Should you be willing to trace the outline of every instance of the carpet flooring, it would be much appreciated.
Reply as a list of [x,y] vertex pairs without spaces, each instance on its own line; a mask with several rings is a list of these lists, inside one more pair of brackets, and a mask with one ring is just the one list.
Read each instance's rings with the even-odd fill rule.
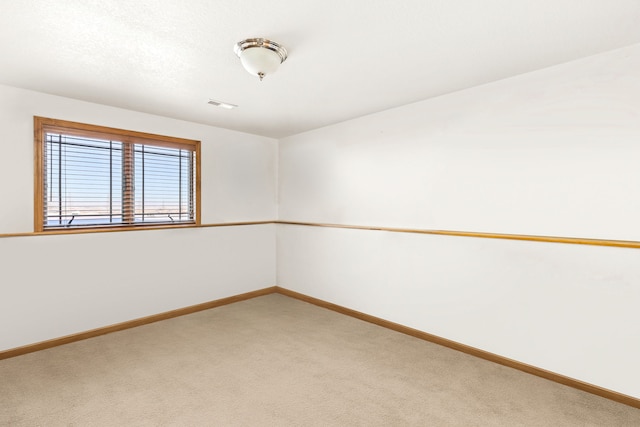
[[278,294],[273,294],[1,361],[0,362],[0,425],[7,426],[546,426],[640,426],[640,410],[473,357]]

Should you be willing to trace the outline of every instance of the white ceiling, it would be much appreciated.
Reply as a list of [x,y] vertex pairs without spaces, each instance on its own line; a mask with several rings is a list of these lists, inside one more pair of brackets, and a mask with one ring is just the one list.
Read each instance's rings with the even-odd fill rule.
[[[0,0],[0,83],[68,97],[273,137],[283,137],[375,112],[640,42],[640,0],[275,0]],[[267,37],[286,46],[290,56],[275,74],[266,76],[263,82],[245,72],[233,51],[234,43],[249,37]],[[210,98],[240,105],[236,110],[226,110],[206,104]]]

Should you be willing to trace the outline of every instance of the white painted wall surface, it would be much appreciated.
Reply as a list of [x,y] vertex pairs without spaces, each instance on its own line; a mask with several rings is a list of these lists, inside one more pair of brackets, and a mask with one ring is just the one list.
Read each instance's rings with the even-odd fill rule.
[[[0,237],[0,351],[24,345],[271,286],[275,285],[275,229],[273,225],[239,227],[136,231],[130,232],[80,234],[57,236]],[[0,234],[33,232],[33,115],[192,139],[201,140],[202,223],[275,220],[277,216],[277,140],[33,92],[0,85],[0,125],[4,131],[0,143]]]
[[[293,221],[632,240],[640,240],[640,198],[637,191],[640,175],[640,44],[608,53],[372,115],[284,139],[280,145],[279,177],[280,219]],[[640,250],[558,244],[287,226],[278,226],[278,285],[632,396],[640,397],[640,309]]]
[[172,310],[275,285],[275,224],[249,226],[191,229],[154,230],[131,232],[0,238],[0,257],[2,264],[2,277],[0,307],[0,351]]
[[640,44],[635,46],[349,121],[280,140],[280,219],[290,220],[435,229],[640,240],[640,197],[636,197],[640,176]]
[[640,355],[640,318],[638,307],[640,296],[640,250],[427,235],[278,225],[278,285],[292,290],[573,378],[640,398],[640,371],[636,368]]

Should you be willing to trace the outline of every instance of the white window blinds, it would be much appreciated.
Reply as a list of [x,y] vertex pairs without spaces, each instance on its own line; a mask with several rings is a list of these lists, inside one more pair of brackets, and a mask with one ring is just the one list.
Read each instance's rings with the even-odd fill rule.
[[185,145],[134,141],[129,138],[98,138],[75,131],[68,133],[56,129],[52,131],[45,128],[42,137],[42,230],[88,227],[188,224],[196,222],[196,147],[189,144]]

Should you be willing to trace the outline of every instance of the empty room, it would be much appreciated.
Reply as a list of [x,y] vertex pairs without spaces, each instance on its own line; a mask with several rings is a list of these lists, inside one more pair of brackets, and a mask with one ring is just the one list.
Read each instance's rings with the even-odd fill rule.
[[135,1],[28,0],[3,3],[0,13],[0,148],[0,426],[112,426],[116,425],[299,426],[639,426],[640,419],[640,195],[640,2],[633,0],[456,0],[260,2],[256,0]]

